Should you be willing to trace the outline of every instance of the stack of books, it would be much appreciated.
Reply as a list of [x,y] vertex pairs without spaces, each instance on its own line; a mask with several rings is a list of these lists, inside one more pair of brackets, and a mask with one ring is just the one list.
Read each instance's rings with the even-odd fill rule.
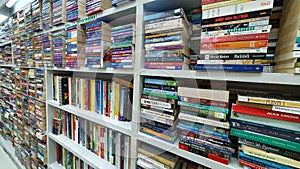
[[19,35],[19,30],[18,17],[17,13],[16,13],[12,15],[12,24],[11,22],[12,28],[12,35],[15,35],[13,36]]
[[66,4],[65,0],[52,0],[53,4],[53,26],[62,25],[60,24],[65,24],[66,22]]
[[65,39],[66,34],[65,30],[57,30],[59,31],[52,32],[53,42],[53,66],[58,67],[65,67],[66,48]]
[[38,163],[39,168],[42,168],[47,165],[48,158],[47,155],[47,137],[44,133],[41,135],[37,134],[38,142],[38,154],[37,152],[38,159],[39,165]]
[[30,66],[34,66],[35,64],[33,54],[34,56],[34,37],[32,36],[30,36],[26,38],[26,49],[25,53],[26,51],[27,61],[27,65]]
[[[77,116],[71,113],[65,111],[57,110],[57,112],[52,124],[53,124],[52,130],[53,134],[61,134],[68,138],[72,140],[79,145],[80,145],[91,151],[101,159],[107,161],[113,165],[118,169],[124,168],[125,169],[130,169],[130,137],[121,133],[117,132],[93,122]],[[75,127],[75,131],[71,130]],[[54,124],[60,124],[55,126]]]
[[263,72],[263,64],[267,61],[265,60],[268,47],[268,38],[271,26],[269,25],[269,21],[272,10],[274,0],[240,1],[208,2],[207,0],[203,0],[204,4],[202,7],[202,28],[200,52],[200,57],[194,69],[199,70],[228,71],[249,72]]
[[135,39],[135,25],[136,24],[132,23],[130,24],[114,27],[113,26],[111,33],[112,39],[112,43],[110,47],[111,51],[111,66],[115,68],[133,68],[134,53]]
[[31,34],[32,32],[32,15],[31,4],[27,6],[24,10],[25,15],[26,27],[26,34]]
[[45,33],[41,35],[42,39],[43,49],[43,61],[44,67],[49,67],[53,65],[53,38],[52,33]]
[[237,103],[232,105],[232,112],[230,121],[231,125],[231,135],[239,138],[239,162],[241,165],[259,168],[263,167],[266,168],[299,168],[300,164],[300,143],[299,139],[300,115],[299,116],[300,108],[300,99],[290,95],[264,92],[257,92],[248,91],[244,92],[240,91],[237,96]]
[[81,26],[76,24],[66,28],[66,67],[84,67],[85,57],[85,32]]
[[36,73],[35,69],[29,69],[28,78],[29,79],[28,86],[28,95],[32,97],[36,97]]
[[[299,74],[300,72],[300,54],[299,50],[300,50],[298,46],[300,42],[300,30],[299,32],[300,24],[300,18],[299,20],[300,13],[299,6],[298,1],[292,0],[290,1],[284,1],[284,2],[281,14],[281,18],[280,20],[284,22],[280,25],[280,29],[278,37],[277,45],[275,53],[275,57],[274,59],[276,63],[275,68],[274,66],[274,71],[280,73],[294,73]],[[289,22],[287,21],[293,21],[293,25]],[[296,43],[291,43],[291,42],[295,42]],[[293,7],[293,10],[289,10],[292,9]]]
[[24,35],[25,33],[26,28],[25,19],[24,10],[20,10],[16,13],[18,14],[19,26],[19,33],[20,35]]
[[26,66],[27,62],[26,59],[27,61],[26,50],[26,41],[24,37],[21,37],[20,40],[19,51],[20,49],[20,56],[18,61],[19,61],[20,66]]
[[110,25],[104,22],[99,19],[96,19],[96,20],[86,24],[86,45],[85,47],[86,51],[86,55],[85,66],[89,68],[98,68],[109,67],[105,63],[107,59],[104,57],[109,57],[110,52],[109,51],[109,47],[111,40],[111,30]]
[[200,54],[200,46],[201,28],[202,14],[202,10],[201,8],[197,8],[189,11],[187,16],[192,25],[192,31],[190,43],[190,65],[189,65],[191,70],[194,70],[195,66],[197,63],[198,58]]
[[42,4],[41,0],[37,0],[35,1],[31,4],[32,14],[32,22],[33,32],[37,32],[42,30],[43,29],[42,20]]
[[142,91],[141,100],[141,109],[140,130],[141,132],[171,143],[174,143],[177,138],[177,133],[175,129],[176,124],[176,120],[178,116],[177,96],[177,92],[178,82],[174,80],[161,79],[155,78],[148,78],[148,77],[144,79],[144,87]]
[[34,63],[33,65],[38,67],[42,67],[44,66],[43,61],[43,43],[42,36],[40,35],[36,36],[34,38],[34,53],[33,55]]
[[0,49],[0,55],[1,61],[0,63],[3,64],[12,64],[12,51],[10,43],[9,45],[1,46]]
[[171,153],[167,151],[163,150],[160,149],[153,146],[151,146],[145,143],[141,143],[140,147],[138,147],[138,152],[137,169],[159,168],[163,168],[161,166],[164,168],[174,169],[181,168],[181,163],[178,156]]
[[46,99],[46,88],[45,79],[44,75],[45,73],[44,69],[38,68],[36,70],[36,97],[37,99],[45,101]]
[[207,89],[200,89],[185,87],[178,87],[178,105],[180,105],[180,110],[179,117],[180,121],[177,127],[180,137],[179,148],[200,155],[227,165],[229,162],[232,155],[236,150],[232,147],[230,138],[229,137],[230,126],[229,122],[230,112],[228,107],[229,103],[229,92],[227,91]]
[[81,18],[85,17],[85,15],[86,1],[84,0],[66,0],[66,20],[69,22],[75,21]]
[[11,22],[6,22],[1,26],[0,31],[0,43],[4,43],[9,41],[10,39],[11,41],[12,31],[13,30],[12,27]]
[[51,28],[52,28],[53,24],[52,19],[53,19],[52,12],[52,0],[43,0],[42,3],[43,4],[42,7],[42,20],[43,30],[47,30]]
[[112,0],[111,3],[112,6],[115,7],[123,5],[129,2],[133,1],[135,0]]
[[188,22],[187,18],[182,7],[177,9],[145,15],[144,17],[145,25],[145,48],[146,52],[145,59],[144,68],[151,69],[165,69],[176,70],[189,69],[189,63],[190,47],[188,43],[190,36],[190,26]]
[[28,95],[28,80],[29,82],[28,77],[29,70],[27,69],[21,69],[20,72],[21,79],[20,92],[25,95]]
[[111,0],[86,0],[86,15],[92,15],[103,11],[112,7]]

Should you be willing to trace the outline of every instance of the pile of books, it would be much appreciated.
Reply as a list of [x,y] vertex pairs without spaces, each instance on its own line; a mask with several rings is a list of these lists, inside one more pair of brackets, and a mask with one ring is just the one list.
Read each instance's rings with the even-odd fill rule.
[[11,41],[12,29],[13,31],[12,27],[11,22],[6,22],[1,26],[0,31],[0,43],[4,43],[9,41],[10,39]]
[[178,82],[174,80],[161,79],[155,78],[150,78],[148,77],[144,79],[144,86],[142,91],[141,100],[141,109],[140,130],[141,132],[171,143],[174,143],[177,138],[177,133],[175,129],[177,116],[178,116],[177,93]]
[[251,91],[239,91],[237,97],[237,103],[232,105],[232,112],[230,121],[231,123],[231,135],[235,136],[239,138],[239,163],[245,166],[257,168],[299,168],[300,164],[300,143],[299,139],[300,115],[299,116],[300,108],[300,99],[291,95],[274,93]]
[[[300,13],[298,1],[290,0],[292,1],[284,1],[283,7],[281,12],[281,16],[280,20],[284,22],[280,25],[280,29],[278,37],[277,45],[275,53],[275,57],[274,59],[276,63],[275,68],[274,66],[274,71],[280,73],[294,73],[299,74],[300,72],[300,50],[299,46],[300,40],[300,21],[299,19]],[[293,24],[291,24],[291,21],[293,21]],[[289,9],[293,8],[293,10]],[[293,42],[295,43],[290,43]]]
[[104,10],[108,9],[112,7],[111,2],[111,0],[86,0],[86,15],[92,15],[103,11]]
[[68,27],[66,27],[66,67],[84,67],[85,57],[85,32],[81,26],[76,24],[73,25]]
[[18,60],[19,64],[19,65],[24,66],[26,66],[26,62],[27,64],[26,59],[27,59],[26,54],[26,42],[25,38],[22,37],[18,40],[20,40],[19,42],[20,46],[19,44],[20,56]]
[[27,65],[30,66],[34,66],[35,64],[33,54],[34,56],[34,40],[33,38],[35,37],[31,36],[28,36],[26,39],[26,49],[25,53],[26,51],[27,61]]
[[105,65],[107,61],[106,57],[110,57],[109,47],[111,39],[110,26],[106,23],[100,20],[101,19],[96,19],[96,20],[86,24],[86,45],[85,47],[86,51],[86,55],[85,66],[89,68],[99,68],[111,66],[109,62],[108,65],[109,66]]
[[[60,124],[52,127],[53,134],[61,134],[68,138],[72,140],[77,144],[82,146],[89,150],[99,157],[99,158],[107,161],[113,165],[118,169],[123,168],[130,169],[130,137],[121,133],[117,132],[93,122],[80,117],[68,112],[60,110],[56,110],[56,115],[53,120],[53,124]],[[75,127],[75,131],[71,130]]]
[[19,29],[18,24],[19,26],[18,21],[18,17],[17,13],[16,13],[12,15],[12,25],[11,23],[12,27],[12,35],[17,36],[15,35],[19,35]]
[[266,62],[272,62],[272,60],[265,60],[268,47],[268,38],[271,26],[269,25],[269,21],[272,10],[274,0],[241,1],[219,2],[212,3],[206,0],[202,0],[202,28],[200,52],[200,56],[195,67],[196,70],[206,70],[248,72],[263,72],[263,64]]
[[65,30],[57,30],[59,31],[52,32],[53,42],[53,66],[58,67],[65,67],[65,63],[66,49],[65,38],[66,34]]
[[53,4],[53,26],[56,26],[61,24],[65,24],[66,22],[66,5],[65,0],[52,0]]
[[66,0],[66,20],[69,22],[75,21],[79,19],[79,18],[83,18],[85,16],[85,12],[86,2],[85,0]]
[[42,22],[43,28],[44,30],[48,30],[48,29],[52,28],[53,25],[52,20],[52,0],[43,0],[42,3]]
[[0,64],[12,64],[12,51],[10,43],[9,45],[3,46],[0,47]]
[[21,79],[19,80],[21,80],[20,91],[21,93],[27,96],[28,94],[28,82],[29,82],[28,78],[29,80],[28,76],[29,70],[27,69],[21,69],[20,72]]
[[230,138],[229,137],[230,126],[229,122],[230,112],[228,107],[229,103],[229,91],[207,89],[184,87],[178,87],[178,105],[180,106],[180,110],[179,117],[180,121],[176,127],[178,129],[180,137],[179,148],[200,155],[227,165],[229,162],[232,155],[236,150],[232,147]]
[[111,3],[112,6],[115,7],[123,5],[131,1],[135,1],[133,0],[112,0]]
[[42,30],[43,27],[42,22],[42,4],[41,0],[37,0],[35,1],[31,4],[32,14],[32,22],[33,32],[37,32]]
[[19,34],[22,35],[25,33],[26,28],[25,19],[24,10],[20,10],[16,13],[18,14],[19,28]]
[[189,11],[187,16],[192,25],[192,31],[190,43],[190,69],[194,70],[195,66],[197,63],[198,57],[200,53],[200,46],[201,28],[202,14],[202,10],[201,8],[197,8]]
[[32,15],[31,4],[27,6],[24,10],[25,15],[26,27],[26,34],[31,34],[32,32]]
[[134,51],[135,39],[135,24],[132,23],[130,24],[114,27],[112,28],[111,33],[112,39],[112,43],[110,47],[111,51],[111,66],[115,68],[133,68]]
[[46,100],[46,91],[45,76],[44,78],[45,71],[43,69],[37,68],[36,71],[36,98],[40,100]]
[[45,33],[41,35],[43,47],[43,61],[44,67],[49,67],[53,65],[53,43],[52,45],[53,41],[51,40],[53,40],[52,33]]
[[35,69],[29,69],[28,78],[29,82],[28,83],[28,95],[32,97],[36,97],[36,73]]
[[40,35],[36,36],[34,38],[34,52],[33,56],[34,60],[34,66],[41,67],[43,67],[44,66],[43,61],[43,45],[42,36]]
[[189,62],[190,48],[188,42],[190,38],[190,25],[184,12],[182,8],[177,9],[145,15],[144,17],[145,25],[145,48],[146,52],[145,59],[144,68],[151,69],[165,69],[176,70],[189,69]]

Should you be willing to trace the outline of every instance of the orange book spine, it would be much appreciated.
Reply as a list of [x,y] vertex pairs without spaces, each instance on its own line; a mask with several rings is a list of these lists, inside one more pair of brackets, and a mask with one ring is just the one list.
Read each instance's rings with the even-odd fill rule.
[[256,48],[267,47],[268,43],[268,40],[258,40],[256,41],[247,41],[231,42],[217,43],[213,43],[201,44],[200,47],[201,50],[220,49],[230,49],[247,48]]

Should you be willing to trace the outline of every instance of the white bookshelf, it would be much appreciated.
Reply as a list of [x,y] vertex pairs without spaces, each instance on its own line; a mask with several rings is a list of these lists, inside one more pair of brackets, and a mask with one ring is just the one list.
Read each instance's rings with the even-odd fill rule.
[[49,169],[64,169],[64,167],[60,164],[59,164],[56,162],[53,163],[49,165]]

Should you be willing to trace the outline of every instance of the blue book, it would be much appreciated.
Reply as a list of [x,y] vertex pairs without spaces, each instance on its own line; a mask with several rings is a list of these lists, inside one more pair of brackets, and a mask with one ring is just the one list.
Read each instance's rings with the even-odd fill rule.
[[204,65],[202,64],[198,64],[195,66],[195,70],[206,70],[221,71],[238,72],[262,72],[263,70],[263,65],[243,65],[227,64],[219,65],[221,64],[213,65],[208,64]]
[[[124,121],[124,114],[125,100],[125,92],[126,88],[124,87],[122,87],[121,92],[120,108],[120,121]],[[126,111],[125,113],[127,113]]]

